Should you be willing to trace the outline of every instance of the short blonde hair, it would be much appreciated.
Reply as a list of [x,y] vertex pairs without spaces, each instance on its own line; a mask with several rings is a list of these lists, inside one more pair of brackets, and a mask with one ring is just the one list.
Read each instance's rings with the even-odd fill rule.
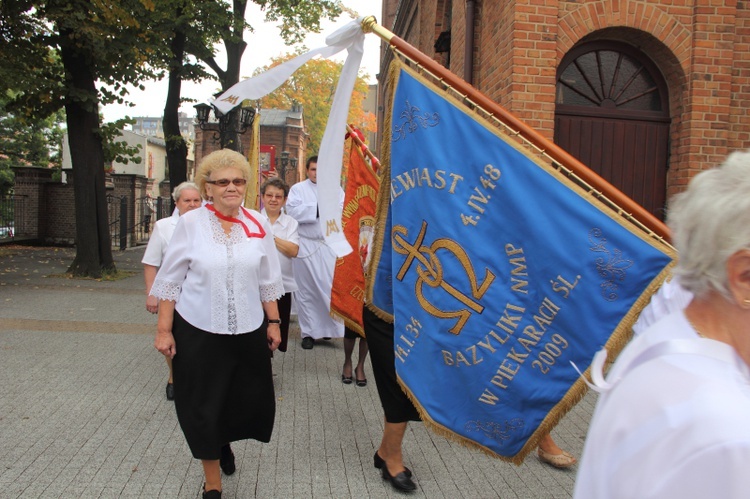
[[210,177],[213,172],[227,168],[236,168],[240,170],[244,179],[248,180],[251,175],[250,165],[247,160],[241,153],[227,149],[222,149],[212,152],[203,158],[197,170],[195,180],[201,195],[204,199],[208,198],[205,188],[206,182]]

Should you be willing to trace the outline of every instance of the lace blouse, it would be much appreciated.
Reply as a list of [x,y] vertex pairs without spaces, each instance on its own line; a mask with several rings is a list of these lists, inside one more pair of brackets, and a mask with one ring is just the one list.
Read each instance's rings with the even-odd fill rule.
[[256,330],[262,323],[264,314],[261,302],[274,301],[284,294],[282,275],[270,225],[267,219],[254,210],[246,210],[250,217],[241,211],[238,217],[251,231],[249,238],[240,224],[233,224],[229,236],[225,233],[217,216],[205,207],[187,213],[180,218],[150,293],[160,299],[176,301],[175,310],[194,327],[217,334],[240,334]]

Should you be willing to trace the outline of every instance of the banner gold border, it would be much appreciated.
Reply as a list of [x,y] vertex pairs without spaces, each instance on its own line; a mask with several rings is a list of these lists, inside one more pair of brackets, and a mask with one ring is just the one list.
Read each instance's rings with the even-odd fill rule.
[[[509,136],[490,122],[476,110],[468,109],[466,104],[403,63],[395,57],[388,70],[387,83],[386,109],[381,144],[381,185],[376,213],[377,227],[373,243],[373,253],[368,272],[370,278],[366,284],[368,308],[380,318],[391,323],[395,322],[393,315],[372,304],[375,272],[382,256],[382,249],[385,235],[383,229],[390,202],[391,174],[391,142],[393,101],[401,70],[405,71],[428,88],[444,98],[450,103],[483,126],[585,200],[593,205],[631,233],[644,240],[671,257],[673,261],[662,270],[653,280],[613,331],[605,345],[611,362],[617,357],[632,336],[632,327],[641,311],[648,303],[651,297],[670,274],[677,257],[674,248],[659,238],[650,236],[608,205],[602,202],[594,192],[588,191],[546,162],[535,156],[519,144],[516,138]],[[578,379],[555,406],[550,411],[519,452],[511,457],[503,456],[488,448],[456,433],[432,419],[399,376],[399,384],[416,407],[426,426],[436,433],[469,447],[479,449],[491,456],[520,465],[526,457],[559,422],[586,394],[588,388],[583,379]],[[590,379],[590,365],[583,374]]]

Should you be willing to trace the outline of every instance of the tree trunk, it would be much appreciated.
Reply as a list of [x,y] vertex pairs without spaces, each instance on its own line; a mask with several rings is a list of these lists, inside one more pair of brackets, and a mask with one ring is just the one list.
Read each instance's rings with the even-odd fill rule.
[[[225,91],[234,85],[239,82],[242,57],[247,46],[247,43],[243,39],[245,13],[247,4],[247,0],[235,0],[233,3],[233,14],[236,20],[233,26],[233,37],[224,39],[225,48],[227,55],[227,62],[226,71],[220,81],[222,85],[222,90]],[[225,148],[240,152],[242,152],[241,136],[235,130],[239,130],[240,122],[240,105],[229,112],[230,117],[228,131],[224,132],[223,142]]]
[[[163,123],[167,153],[167,159],[169,171],[170,193],[181,183],[187,180],[187,159],[188,149],[179,127],[179,110],[181,95],[182,74],[186,35],[182,29],[177,29],[171,42],[172,60],[170,66],[168,92],[164,110]],[[172,211],[174,208],[174,200],[172,200]]]
[[104,159],[101,138],[97,133],[99,126],[98,104],[94,73],[86,62],[86,58],[74,47],[63,45],[61,49],[61,55],[70,89],[65,101],[68,135],[73,171],[76,230],[76,255],[68,271],[77,276],[101,277],[103,271],[116,271],[112,254],[104,176]]

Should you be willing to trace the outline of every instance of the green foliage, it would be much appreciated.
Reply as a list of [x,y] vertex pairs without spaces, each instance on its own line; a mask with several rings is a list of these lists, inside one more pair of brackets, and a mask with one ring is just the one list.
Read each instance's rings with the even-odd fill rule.
[[[131,84],[142,88],[143,79],[153,75],[152,69],[145,64],[156,43],[161,43],[148,28],[147,21],[153,9],[152,2],[145,0],[121,0],[104,2],[100,0],[50,0],[46,1],[26,1],[0,2],[0,37],[5,47],[0,53],[0,90],[21,90],[9,104],[16,113],[28,117],[44,117],[58,111],[66,98],[73,99],[95,112],[98,103],[124,102],[127,94],[126,85]],[[61,47],[71,47],[84,57],[98,82],[102,85],[98,93],[91,94],[66,84],[70,77],[65,71],[58,53]]]
[[33,166],[55,168],[60,168],[63,130],[64,114],[61,110],[43,119],[27,118],[23,116],[19,117],[7,110],[7,104],[12,98],[12,92],[0,97],[0,194],[4,195],[8,193],[13,184],[14,176],[11,166]]
[[118,162],[123,164],[127,164],[132,161],[136,164],[142,163],[142,158],[138,155],[141,149],[141,144],[131,146],[123,140],[118,140],[125,125],[135,124],[135,120],[131,118],[124,118],[110,123],[105,123],[100,126],[99,133],[102,139],[104,158],[104,166],[110,165],[114,162]]

